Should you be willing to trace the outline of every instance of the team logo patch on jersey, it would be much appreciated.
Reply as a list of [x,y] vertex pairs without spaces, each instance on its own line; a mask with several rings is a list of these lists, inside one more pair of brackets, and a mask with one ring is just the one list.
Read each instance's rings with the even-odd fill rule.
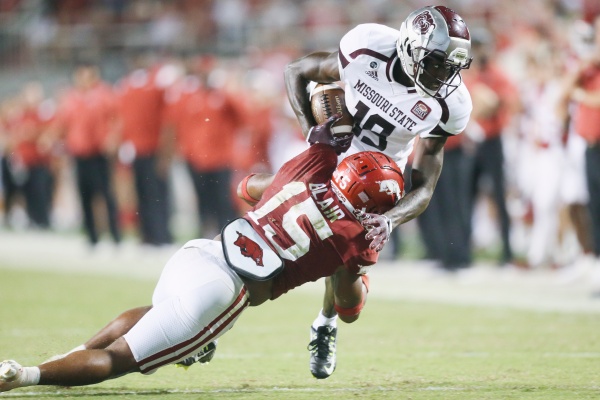
[[378,81],[378,78],[377,71],[366,71],[366,74],[372,78]]
[[242,234],[237,230],[238,237],[234,244],[239,247],[242,255],[250,258],[255,262],[257,266],[264,267],[263,260],[263,251],[261,247],[255,242]]
[[250,222],[242,218],[239,218],[232,221],[225,226],[221,233],[221,239],[223,250],[227,263],[237,274],[253,280],[266,280],[271,278],[280,273],[284,266],[283,260],[279,256],[267,243],[252,226]]
[[428,115],[431,111],[431,108],[427,105],[421,101],[419,101],[412,107],[411,112],[419,118],[419,119],[424,120]]

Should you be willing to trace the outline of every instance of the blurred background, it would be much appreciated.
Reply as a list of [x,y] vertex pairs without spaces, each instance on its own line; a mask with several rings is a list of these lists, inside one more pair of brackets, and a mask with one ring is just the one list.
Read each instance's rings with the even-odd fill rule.
[[[145,248],[169,248],[195,237],[213,237],[224,223],[248,209],[234,194],[238,182],[250,172],[275,172],[282,163],[306,147],[300,129],[289,106],[282,81],[285,64],[313,50],[335,51],[343,34],[359,23],[374,22],[397,28],[409,12],[429,2],[380,0],[53,0],[0,0],[0,156],[2,160],[0,214],[3,236],[28,233],[77,236],[90,250],[131,244]],[[474,101],[473,119],[465,132],[447,145],[447,159],[436,196],[424,216],[398,229],[382,255],[386,260],[428,259],[439,270],[453,273],[481,260],[526,269],[560,270],[566,282],[597,263],[591,231],[584,161],[586,142],[574,131],[572,86],[566,82],[596,51],[594,21],[600,13],[599,0],[460,0],[439,2],[458,11],[471,29],[475,62],[463,75]],[[451,236],[441,235],[451,222],[447,211],[461,216],[470,226],[465,249],[458,249]],[[459,214],[445,196],[456,196],[463,206]]]

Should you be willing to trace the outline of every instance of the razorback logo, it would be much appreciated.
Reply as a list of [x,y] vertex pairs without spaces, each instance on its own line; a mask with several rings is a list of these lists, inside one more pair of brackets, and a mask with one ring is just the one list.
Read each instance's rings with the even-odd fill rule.
[[238,238],[233,244],[240,247],[242,256],[251,258],[256,264],[258,266],[264,267],[263,260],[263,251],[261,247],[255,242],[249,238],[245,236],[238,231],[236,231]]
[[377,181],[380,187],[380,192],[384,192],[389,195],[391,196],[395,196],[395,198],[399,198],[401,196],[400,189],[398,182],[394,180],[390,179],[389,180]]
[[435,23],[433,17],[430,12],[426,10],[414,18],[412,26],[414,31],[422,35],[427,34],[431,27],[435,27]]
[[426,104],[421,101],[419,101],[412,107],[411,112],[419,118],[419,119],[424,120],[431,111],[431,108]]

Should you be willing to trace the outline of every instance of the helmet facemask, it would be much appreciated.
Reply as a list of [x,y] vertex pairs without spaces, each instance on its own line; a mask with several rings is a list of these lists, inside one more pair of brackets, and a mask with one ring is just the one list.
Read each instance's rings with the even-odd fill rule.
[[[465,65],[458,65],[449,61],[446,53],[440,50],[436,50],[430,51],[425,48],[418,48],[413,51],[414,79],[415,85],[428,96],[436,98],[445,98],[460,86],[462,79],[460,72],[463,69],[468,69],[471,62],[470,58]],[[422,54],[422,57],[414,57],[415,54]]]

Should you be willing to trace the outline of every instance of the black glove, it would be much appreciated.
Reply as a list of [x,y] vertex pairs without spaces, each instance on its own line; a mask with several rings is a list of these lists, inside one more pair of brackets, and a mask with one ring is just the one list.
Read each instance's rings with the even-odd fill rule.
[[333,147],[337,155],[339,155],[345,152],[349,149],[353,138],[353,134],[347,134],[343,136],[335,136],[331,130],[332,126],[342,118],[342,115],[338,113],[329,118],[322,124],[311,127],[307,136],[307,141],[312,145],[318,143],[328,144]]

